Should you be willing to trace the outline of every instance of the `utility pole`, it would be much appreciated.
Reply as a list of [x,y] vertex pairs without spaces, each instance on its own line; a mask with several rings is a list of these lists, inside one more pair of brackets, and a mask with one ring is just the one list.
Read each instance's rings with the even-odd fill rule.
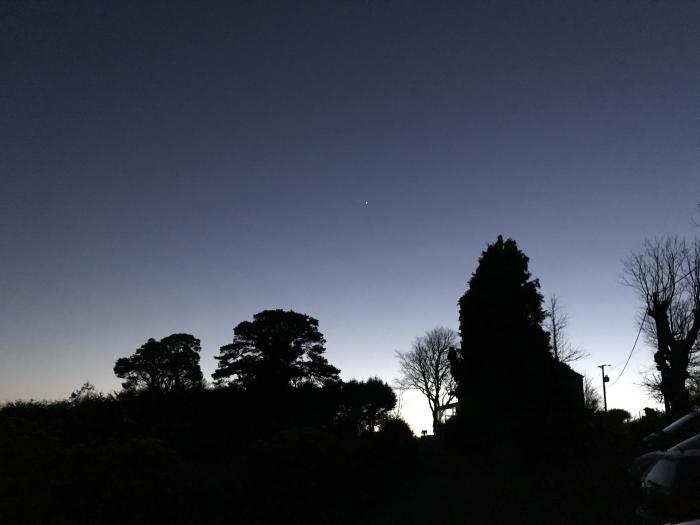
[[605,382],[609,382],[609,378],[605,373],[605,368],[606,366],[610,367],[612,365],[608,364],[597,365],[600,369],[601,367],[603,386],[604,407],[604,411],[607,412],[607,406],[606,387]]

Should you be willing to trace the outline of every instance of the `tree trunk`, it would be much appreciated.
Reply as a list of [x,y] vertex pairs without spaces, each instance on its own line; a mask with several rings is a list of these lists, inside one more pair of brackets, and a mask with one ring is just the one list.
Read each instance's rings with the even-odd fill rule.
[[688,390],[686,384],[688,373],[689,358],[695,339],[686,338],[680,341],[675,341],[668,327],[667,319],[658,320],[655,318],[657,328],[657,345],[658,349],[654,356],[657,368],[661,375],[661,390],[664,400],[666,412],[674,417],[679,417],[690,411],[690,403]]
[[[656,328],[657,351],[654,355],[654,360],[661,377],[661,391],[663,396],[666,413],[678,418],[686,413],[690,408],[688,391],[685,384],[688,373],[689,354],[692,346],[687,344],[693,334],[688,334],[687,338],[680,341],[676,340],[670,328],[668,316],[670,300],[659,301],[655,296],[652,307],[648,311],[649,316],[654,320]],[[692,338],[693,345],[697,333]]]
[[689,394],[686,385],[686,381],[688,374],[689,354],[691,349],[685,341],[671,343],[668,359],[670,364],[669,377],[669,386],[671,401],[671,412],[674,417],[679,417],[690,411],[690,405]]

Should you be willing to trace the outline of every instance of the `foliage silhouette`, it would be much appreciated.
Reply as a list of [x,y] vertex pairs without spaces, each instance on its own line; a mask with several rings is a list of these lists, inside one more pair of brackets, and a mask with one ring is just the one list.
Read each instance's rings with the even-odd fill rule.
[[337,419],[340,427],[351,433],[360,434],[366,432],[374,432],[378,425],[382,425],[396,405],[397,401],[396,395],[389,385],[377,377],[372,377],[365,381],[350,380],[341,386],[339,411]]
[[602,416],[609,424],[615,424],[620,425],[631,420],[631,414],[626,410],[617,408],[613,408],[605,412],[598,414],[598,418]]
[[410,427],[406,421],[399,417],[392,417],[388,416],[382,421],[379,434],[386,439],[389,439],[394,442],[408,442],[415,437]]
[[[355,523],[404,491],[410,461],[407,441],[382,430],[382,441],[366,440],[340,432],[334,425],[337,403],[338,384],[322,388],[307,383],[289,391],[274,403],[259,399],[259,393],[235,388],[176,390],[156,396],[132,389],[115,396],[83,397],[70,402],[16,403],[0,408],[0,523],[145,523],[280,523]],[[343,504],[347,498],[364,503],[354,510]]]
[[180,333],[171,335],[158,341],[151,338],[135,352],[132,356],[120,358],[115,363],[114,372],[117,377],[126,380],[121,384],[125,390],[144,390],[154,393],[162,393],[176,390],[202,387],[203,376],[199,364],[201,347],[199,340],[189,334]]
[[69,397],[68,401],[74,404],[84,403],[89,401],[101,399],[103,397],[102,394],[97,392],[94,386],[88,380],[79,388],[71,393]]
[[531,278],[528,268],[528,258],[512,239],[504,240],[500,237],[482,253],[479,263],[469,282],[469,288],[459,301],[460,315],[461,350],[451,352],[452,373],[457,385],[457,395],[463,408],[484,416],[510,407],[512,411],[534,408],[543,398],[541,391],[542,372],[551,360],[548,334],[542,327],[545,315],[539,281]]
[[[502,400],[529,409],[528,381],[518,384],[511,375],[526,369],[532,376],[546,380],[543,363],[555,364],[546,345],[546,332],[536,331],[542,320],[525,307],[509,303],[527,297],[532,305],[541,305],[524,262],[525,282],[488,268],[500,255],[522,260],[514,242],[500,239],[502,254],[490,254],[484,271],[476,270],[463,310],[462,339],[471,334],[469,353],[451,352],[452,365],[476,364],[499,375],[500,384],[469,384],[471,369],[460,369],[461,393],[484,393],[480,399],[459,398],[464,406],[439,438],[415,439],[406,422],[390,414],[398,401],[390,386],[377,377],[344,383],[323,356],[325,342],[314,319],[300,313],[278,310],[261,312],[251,321],[236,326],[233,343],[222,348],[216,380],[228,388],[205,388],[199,372],[199,341],[183,333],[145,343],[132,357],[118,360],[125,383],[124,391],[105,397],[87,382],[62,403],[16,403],[0,408],[0,522],[93,524],[266,523],[319,524],[461,522],[491,523],[521,521],[556,523],[587,523],[579,494],[584,491],[614,518],[621,501],[608,497],[620,487],[612,483],[598,490],[600,470],[620,472],[629,446],[630,423],[595,420],[597,435],[582,430],[580,440],[562,439],[559,430],[529,413],[498,433],[487,434],[469,454],[449,448],[456,428],[462,441],[466,432],[482,432],[484,417],[503,418]],[[523,459],[503,436],[523,422],[543,426],[548,443],[519,440],[520,447],[534,452],[532,460]],[[494,287],[489,274],[503,290],[504,304],[490,304],[502,323],[479,317],[481,305],[469,301],[486,298]],[[463,505],[465,492],[485,505]],[[490,338],[478,329],[500,327]],[[504,269],[524,267],[502,260]],[[525,514],[517,508],[525,500],[529,505]],[[519,288],[535,291],[534,299]],[[599,435],[614,436],[609,444]],[[582,444],[591,440],[590,453]]]
[[216,370],[212,376],[218,384],[227,384],[248,388],[252,386],[259,386],[269,389],[277,390],[306,383],[310,383],[318,386],[339,381],[339,370],[328,363],[323,355],[325,340],[318,328],[318,321],[310,316],[292,311],[276,310],[264,310],[256,314],[252,322],[248,321],[241,322],[234,329],[234,338],[232,343],[221,347]]
[[[230,388],[173,390],[154,397],[143,390],[126,390],[116,395],[82,394],[64,402],[19,402],[0,407],[0,522],[10,524],[39,523],[176,525],[181,523],[302,524],[404,523],[449,522],[502,523],[509,522],[590,523],[592,510],[611,519],[607,523],[619,523],[626,511],[620,485],[629,442],[629,423],[609,425],[602,421],[594,433],[583,431],[580,443],[591,442],[590,452],[567,439],[567,455],[552,455],[552,443],[558,440],[548,427],[547,441],[510,453],[515,447],[490,447],[455,453],[444,447],[442,439],[415,439],[405,423],[390,416],[374,415],[379,431],[368,432],[371,416],[364,415],[364,433],[346,432],[336,419],[342,407],[343,385],[335,382],[320,387],[308,382],[285,390],[282,396],[264,395],[265,390]],[[377,384],[386,393],[389,386],[375,379],[351,384]],[[480,429],[470,421],[472,432]]]

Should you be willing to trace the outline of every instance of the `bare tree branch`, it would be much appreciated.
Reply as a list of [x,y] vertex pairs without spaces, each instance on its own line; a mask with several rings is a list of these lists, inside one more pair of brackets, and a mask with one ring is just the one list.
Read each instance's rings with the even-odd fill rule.
[[557,297],[552,294],[547,303],[546,318],[544,323],[545,327],[550,333],[551,339],[552,352],[555,360],[564,363],[571,363],[588,356],[581,347],[574,347],[568,339],[566,332],[569,321],[569,317],[564,311]]
[[584,407],[594,412],[600,409],[601,398],[599,393],[595,387],[594,387],[592,378],[584,374],[583,383]]
[[400,365],[401,377],[398,382],[401,387],[417,390],[426,397],[433,419],[433,431],[435,431],[439,422],[439,407],[449,403],[454,399],[455,384],[451,375],[448,353],[450,348],[456,346],[458,340],[457,333],[453,330],[441,326],[428,331],[423,337],[416,338],[412,346],[412,350],[405,353],[397,352],[396,355]]
[[654,357],[656,372],[647,375],[642,384],[654,399],[663,399],[667,412],[682,413],[689,409],[689,381],[698,371],[696,364],[697,340],[700,329],[700,241],[696,240],[690,245],[676,237],[670,237],[662,240],[646,240],[641,251],[631,256],[625,263],[625,283],[636,291],[643,303],[642,327],[648,343],[657,348]]

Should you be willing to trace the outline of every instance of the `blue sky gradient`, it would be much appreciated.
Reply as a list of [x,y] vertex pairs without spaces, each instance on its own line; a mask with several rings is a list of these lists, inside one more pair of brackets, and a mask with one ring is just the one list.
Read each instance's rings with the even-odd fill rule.
[[[544,294],[557,293],[570,316],[569,338],[591,354],[577,368],[598,378],[597,364],[611,363],[615,379],[636,336],[639,302],[621,283],[622,261],[648,237],[670,234],[696,236],[700,193],[700,4],[693,1],[482,1],[466,2],[76,2],[67,7],[48,2],[7,3],[0,6],[0,143],[0,399],[64,397],[87,379],[104,391],[119,387],[111,371],[116,358],[130,354],[148,338],[186,331],[202,339],[202,367],[210,375],[219,346],[230,343],[233,326],[265,308],[291,308],[316,317],[328,341],[327,356],[346,378],[378,375],[389,381],[398,373],[393,351],[409,349],[412,340],[437,324],[457,328],[457,303],[484,247],[500,234],[514,238],[529,257]],[[641,346],[623,378],[609,392],[610,404],[637,412],[650,402],[638,386],[641,371],[653,364],[649,350]],[[414,396],[406,396],[405,413],[416,429],[428,428],[429,413]]]

